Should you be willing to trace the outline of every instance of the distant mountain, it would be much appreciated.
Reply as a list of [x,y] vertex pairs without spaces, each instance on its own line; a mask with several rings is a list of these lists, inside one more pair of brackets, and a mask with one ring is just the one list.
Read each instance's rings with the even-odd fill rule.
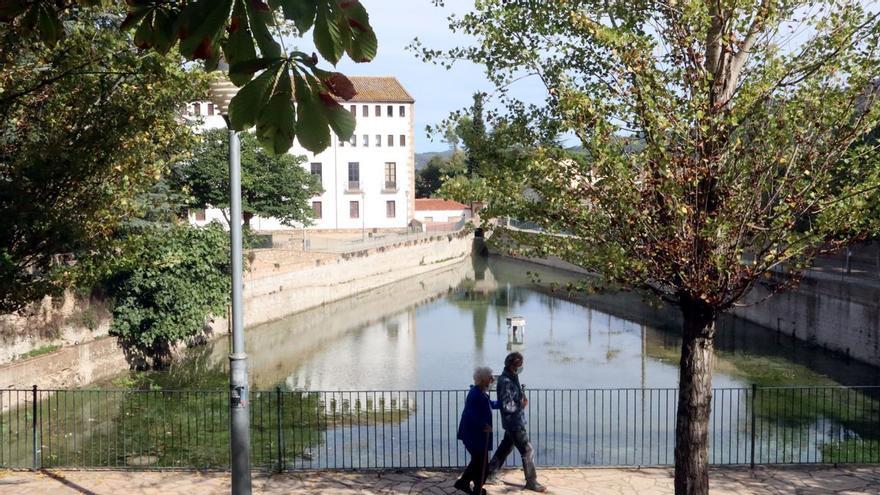
[[416,170],[421,170],[428,162],[432,157],[439,156],[444,159],[449,159],[452,155],[452,150],[447,150],[440,152],[431,152],[415,153],[415,166]]

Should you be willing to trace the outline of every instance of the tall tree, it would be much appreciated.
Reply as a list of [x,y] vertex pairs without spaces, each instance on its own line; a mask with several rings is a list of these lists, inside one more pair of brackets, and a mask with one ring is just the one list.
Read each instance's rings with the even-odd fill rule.
[[[716,2],[565,0],[550,2],[515,2],[485,0],[466,16],[451,18],[451,29],[476,38],[476,46],[421,53],[429,60],[467,59],[487,67],[487,76],[501,88],[529,73],[547,87],[544,105],[528,105],[501,91],[512,120],[526,116],[517,140],[528,150],[492,167],[482,193],[491,205],[484,214],[508,215],[540,224],[552,236],[512,234],[524,249],[536,255],[553,254],[600,273],[610,283],[647,289],[680,308],[683,319],[675,450],[675,493],[708,494],[708,435],[715,321],[764,283],[771,294],[794,285],[816,256],[858,241],[877,228],[876,206],[880,184],[877,147],[860,138],[879,124],[875,79],[880,72],[880,31],[876,9],[857,1]],[[551,142],[561,133],[572,133],[581,141],[586,155],[573,158]],[[645,143],[639,151],[618,137],[636,133]]]
[[463,176],[465,173],[465,165],[460,153],[445,158],[440,155],[433,156],[423,168],[417,172],[416,179],[416,196],[420,198],[426,198],[434,196],[444,183],[451,178]]
[[[252,216],[275,217],[288,226],[297,222],[309,224],[312,214],[310,199],[323,191],[320,184],[313,175],[302,168],[301,163],[305,161],[305,157],[288,154],[273,155],[261,148],[255,135],[251,133],[241,133],[242,209],[244,225],[249,228]],[[214,129],[202,134],[190,159],[184,161],[174,167],[171,181],[191,197],[190,207],[201,208],[211,207],[227,208],[229,204],[228,136],[224,129]]]
[[487,134],[483,109],[484,93],[476,92],[473,96],[473,103],[468,112],[467,116],[460,119],[458,123],[457,131],[465,149],[466,154],[467,175],[471,177],[479,173],[480,168],[482,164],[482,159],[485,155],[485,150]]
[[[161,2],[146,0],[11,0],[0,5],[3,38],[0,104],[5,135],[2,144],[0,211],[15,213],[3,216],[2,233],[7,241],[0,254],[0,310],[11,311],[63,287],[64,264],[54,263],[63,255],[86,248],[99,237],[106,238],[146,176],[158,176],[170,157],[185,148],[164,134],[182,129],[172,116],[188,100],[204,99],[204,88],[183,98],[182,84],[199,84],[202,79],[191,74],[180,80],[179,54],[190,60],[203,60],[208,71],[216,69],[221,55],[231,64],[226,76],[241,88],[229,107],[231,127],[240,131],[256,126],[261,145],[275,153],[287,152],[295,136],[304,147],[317,152],[330,145],[330,130],[346,140],[354,130],[354,118],[336,101],[354,96],[353,84],[343,74],[319,68],[319,55],[283,49],[282,35],[311,33],[320,57],[334,65],[346,54],[356,62],[367,62],[375,56],[378,44],[366,11],[358,0],[336,0],[251,2],[244,0],[204,0]],[[31,162],[25,146],[35,155],[42,148],[47,151]],[[57,167],[44,167],[52,158]],[[88,144],[101,148],[95,154]],[[151,103],[164,98],[160,107]],[[100,164],[107,169],[89,170]],[[139,160],[143,167],[129,166]]]
[[31,43],[7,29],[0,36],[0,133],[0,236],[4,241],[0,248],[0,312],[17,311],[33,300],[60,290],[69,279],[70,267],[58,258],[72,254],[87,254],[109,240],[120,221],[134,213],[134,198],[151,186],[190,144],[191,131],[179,121],[177,109],[204,93],[204,79],[197,73],[184,72],[177,57],[140,52],[131,46],[130,37],[117,28],[123,17],[112,13],[85,13],[69,26],[67,36],[54,47]]

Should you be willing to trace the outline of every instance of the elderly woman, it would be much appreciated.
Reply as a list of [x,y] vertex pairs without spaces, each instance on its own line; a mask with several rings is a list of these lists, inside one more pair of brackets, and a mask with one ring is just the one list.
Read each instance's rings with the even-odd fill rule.
[[[494,381],[491,369],[486,367],[478,367],[473,374],[474,386],[471,387],[467,397],[459,426],[457,438],[462,441],[471,456],[471,460],[461,478],[455,482],[455,488],[464,492],[479,495],[486,493],[482,486],[486,478],[486,470],[492,430],[492,414],[491,409],[498,409],[498,401],[491,401],[488,394],[489,385]],[[469,486],[473,482],[473,489]]]

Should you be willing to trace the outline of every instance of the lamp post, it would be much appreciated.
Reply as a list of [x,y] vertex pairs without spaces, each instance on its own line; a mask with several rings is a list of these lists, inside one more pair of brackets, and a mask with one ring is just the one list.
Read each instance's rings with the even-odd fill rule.
[[245,349],[243,319],[242,238],[240,142],[238,133],[229,127],[228,110],[231,99],[239,89],[226,79],[217,78],[211,83],[209,92],[212,102],[226,121],[229,134],[230,210],[230,234],[232,277],[232,351],[229,356],[230,388],[229,402],[230,410],[230,454],[232,474],[232,494],[237,495],[251,495],[251,490],[248,373]]

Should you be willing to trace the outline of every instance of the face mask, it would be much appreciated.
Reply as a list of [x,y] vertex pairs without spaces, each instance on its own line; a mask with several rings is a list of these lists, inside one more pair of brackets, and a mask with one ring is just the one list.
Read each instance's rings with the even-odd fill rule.
[[518,375],[522,373],[524,368],[525,367],[521,366],[516,369],[516,374]]

